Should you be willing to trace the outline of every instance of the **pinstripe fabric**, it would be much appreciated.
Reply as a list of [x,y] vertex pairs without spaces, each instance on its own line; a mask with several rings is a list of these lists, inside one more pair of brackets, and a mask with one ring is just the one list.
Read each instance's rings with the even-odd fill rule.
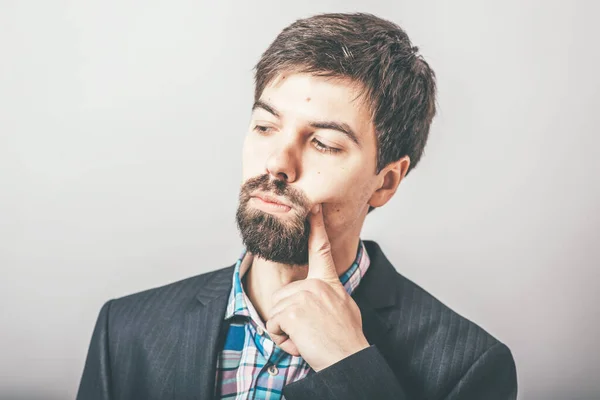
[[[287,400],[312,399],[351,399],[513,400],[517,392],[516,368],[510,349],[480,327],[451,310],[420,287],[396,272],[375,242],[363,241],[370,259],[369,269],[352,295],[361,310],[364,334],[372,346],[317,373],[310,373],[304,378],[284,386],[283,393]],[[217,356],[223,347],[228,325],[223,323],[232,283],[233,266],[153,289],[108,301],[101,309],[94,329],[76,400],[158,400],[173,399],[194,400],[214,398]]]
[[[234,268],[232,287],[229,297],[225,320],[229,321],[229,327],[223,348],[219,355],[217,365],[217,397],[224,399],[245,399],[250,398],[276,400],[281,398],[283,386],[287,384],[304,378],[310,370],[310,366],[300,357],[289,355],[279,348],[268,336],[263,322],[244,291],[242,281],[252,262],[252,257],[244,252],[238,260]],[[361,240],[355,260],[348,270],[340,276],[340,281],[350,295],[357,286],[369,267],[369,259]]]
[[[419,286],[396,272],[376,243],[364,241],[371,260],[371,267],[353,296],[361,310],[364,334],[373,346],[354,358],[345,360],[328,369],[287,386],[283,392],[288,400],[313,397],[318,398],[343,399],[383,398],[464,400],[468,399],[503,400],[516,399],[517,389],[516,370],[513,357],[509,349],[479,326],[456,313]],[[353,366],[361,364],[360,371],[374,370],[376,374],[368,375],[357,373]],[[353,382],[349,387],[342,382]],[[396,379],[383,379],[392,376]]]

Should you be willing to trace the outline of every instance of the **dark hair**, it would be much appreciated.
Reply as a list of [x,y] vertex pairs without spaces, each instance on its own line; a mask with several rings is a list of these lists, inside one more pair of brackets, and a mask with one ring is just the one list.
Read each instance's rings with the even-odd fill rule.
[[418,164],[427,141],[430,125],[436,111],[435,100],[436,89],[435,74],[424,59],[417,54],[418,48],[412,45],[406,33],[396,24],[367,13],[333,13],[318,15],[296,21],[284,29],[264,53],[255,68],[255,100],[259,99],[265,87],[282,72],[303,72],[322,76],[345,77],[362,84],[367,102],[370,108],[377,137],[377,174],[390,163],[408,155],[411,161],[407,174]]

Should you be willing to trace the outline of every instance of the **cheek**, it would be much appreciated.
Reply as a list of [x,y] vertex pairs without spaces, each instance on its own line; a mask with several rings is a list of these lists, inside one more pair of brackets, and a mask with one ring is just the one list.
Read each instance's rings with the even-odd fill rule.
[[339,201],[327,202],[323,203],[323,209],[325,221],[325,226],[327,227],[328,233],[334,237],[353,231],[353,227],[362,222],[363,210],[363,204],[355,201],[356,199],[349,198]]
[[358,201],[363,198],[367,188],[369,185],[368,178],[361,169],[349,170],[344,168],[340,168],[333,173],[329,172],[319,171],[312,177],[314,181],[312,185],[315,189],[315,199],[320,202],[333,204],[346,203],[354,201]]
[[242,173],[244,181],[248,179],[264,173],[265,159],[265,155],[262,154],[265,150],[264,146],[257,146],[254,140],[249,135],[244,142],[242,153]]
[[324,210],[326,217],[331,224],[338,225],[343,224],[349,220],[354,220],[360,216],[366,203],[370,197],[369,188],[371,183],[366,176],[358,171],[353,174],[348,174],[347,171],[341,171],[336,177],[323,177],[315,178],[319,181],[314,185],[318,189],[313,192],[315,201],[319,202],[324,204]]

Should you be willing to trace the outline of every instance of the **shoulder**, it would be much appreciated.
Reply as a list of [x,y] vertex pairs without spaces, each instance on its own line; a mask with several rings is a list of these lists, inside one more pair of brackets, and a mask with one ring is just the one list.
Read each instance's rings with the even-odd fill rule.
[[443,355],[454,356],[453,352],[460,351],[465,359],[473,358],[473,361],[488,349],[501,342],[480,325],[458,313],[422,287],[396,271],[395,282],[398,288],[395,306],[391,308],[389,315],[389,321],[396,330],[409,327],[406,333],[407,339],[413,340],[418,348],[420,343],[434,343],[433,348],[438,348]]
[[377,252],[378,281],[387,280],[385,286],[388,293],[390,306],[377,312],[386,322],[389,329],[387,349],[381,349],[387,359],[404,376],[412,376],[412,385],[421,393],[427,393],[431,395],[445,393],[470,372],[484,363],[493,363],[501,368],[514,369],[514,360],[508,347],[481,326],[458,313],[419,285],[398,272],[385,257],[378,246],[371,245],[372,252]]
[[107,301],[103,307],[108,315],[110,325],[121,330],[168,321],[185,311],[190,305],[202,300],[201,296],[207,293],[217,295],[228,293],[234,268],[230,266],[177,281],[172,283],[138,292]]
[[411,386],[418,393],[424,393],[434,398],[453,395],[461,399],[460,393],[473,387],[474,382],[484,382],[492,390],[506,392],[506,398],[513,398],[517,386],[515,360],[509,347],[479,324],[460,314],[415,283],[398,273],[397,283],[402,289],[399,294],[399,304],[388,313],[388,319],[394,336],[398,339],[394,343],[391,355],[413,381]]

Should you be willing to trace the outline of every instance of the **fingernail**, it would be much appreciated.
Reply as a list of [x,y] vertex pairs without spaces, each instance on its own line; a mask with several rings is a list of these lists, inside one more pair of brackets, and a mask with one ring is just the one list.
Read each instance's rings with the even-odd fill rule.
[[320,205],[318,204],[314,206],[312,210],[313,214],[318,214],[320,210]]

